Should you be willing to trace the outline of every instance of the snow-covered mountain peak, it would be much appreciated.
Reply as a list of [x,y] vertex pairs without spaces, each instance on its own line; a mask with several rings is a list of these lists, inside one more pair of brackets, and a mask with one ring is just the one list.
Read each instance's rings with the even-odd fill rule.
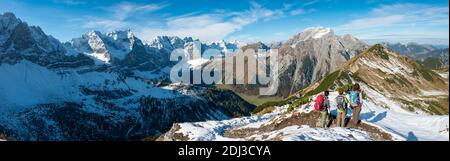
[[344,36],[343,34],[343,39],[347,41],[361,41],[359,39],[349,34],[345,34]]
[[173,36],[158,36],[151,40],[149,44],[149,45],[158,49],[163,49],[172,50],[173,48],[173,42],[180,41],[181,41],[181,39],[177,37]]
[[247,45],[247,43],[242,42],[238,40],[235,40],[231,43],[238,45],[236,46],[241,47]]
[[21,20],[17,18],[16,17],[13,13],[7,12],[6,13],[0,14],[0,26],[2,30],[0,30],[0,33],[5,31],[6,29],[10,29],[14,27],[19,23],[21,23]]
[[200,39],[195,39],[195,40],[191,37],[186,37],[182,39],[186,42],[200,41],[198,40]]
[[308,28],[304,30],[302,34],[305,40],[310,38],[317,39],[321,38],[326,35],[329,34],[330,34],[334,35],[334,31],[329,28],[317,27],[311,27],[313,28]]
[[127,41],[125,40],[133,39],[135,37],[134,34],[130,31],[132,30],[117,30],[119,31],[114,31],[107,33],[107,36],[113,38],[114,40]]
[[102,35],[100,31],[95,30],[91,30],[89,31],[85,34],[82,36],[86,35],[87,36],[97,36]]
[[182,38],[175,36],[158,36],[156,37],[148,43],[149,46],[155,48],[159,50],[162,50],[166,52],[170,52],[175,49],[182,49],[186,47],[184,46],[190,46],[189,44],[193,43],[195,41],[200,41],[197,39],[193,39],[192,37],[188,37]]
[[1,18],[0,19],[3,18],[17,19],[15,15],[13,13],[9,12],[6,12],[0,15]]
[[0,14],[0,45],[2,45],[11,34],[18,24],[21,23],[21,20],[16,18],[15,15],[9,12],[7,12],[3,14]]
[[13,13],[7,12],[6,13],[0,14],[0,28],[1,26],[2,30],[0,30],[0,32],[4,31],[5,27],[12,26],[14,26],[21,22],[21,20],[17,18],[16,17]]
[[103,42],[102,38],[102,34],[98,31],[90,31],[86,34],[87,38],[87,39],[91,48],[105,48],[105,44]]
[[[120,60],[124,59],[126,55],[132,51],[135,44],[140,41],[134,35],[130,30],[124,30],[120,31],[114,31],[106,34],[106,35],[98,31],[90,31],[83,35],[79,38],[74,38],[69,42],[72,46],[73,49],[79,52],[93,57],[105,63],[110,63],[113,58],[117,58]],[[140,43],[139,45],[144,45]]]
[[26,22],[22,22],[20,19],[16,18],[14,14],[10,13],[5,13],[0,16],[0,44],[3,48],[3,53],[17,53],[33,55],[47,54],[52,53],[61,54],[65,52],[62,46],[59,41],[52,37],[45,34],[40,27],[34,26],[29,26]]
[[308,41],[323,40],[327,42],[331,42],[332,41],[338,42],[341,38],[335,34],[333,30],[329,28],[317,27],[309,27],[311,28],[306,28],[304,31],[299,33],[293,37],[289,39],[286,43],[290,45],[293,48],[295,48],[299,42]]

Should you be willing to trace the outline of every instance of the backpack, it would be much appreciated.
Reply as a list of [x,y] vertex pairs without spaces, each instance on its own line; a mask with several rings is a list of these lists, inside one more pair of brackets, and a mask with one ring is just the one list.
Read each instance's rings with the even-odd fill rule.
[[351,91],[350,94],[350,105],[353,107],[358,106],[360,102],[359,99],[359,92],[355,91]]
[[324,98],[323,95],[318,95],[316,98],[314,106],[314,109],[317,111],[321,110],[322,107],[324,102]]
[[341,95],[338,95],[336,98],[336,102],[338,110],[339,109],[344,109],[345,107],[345,96]]

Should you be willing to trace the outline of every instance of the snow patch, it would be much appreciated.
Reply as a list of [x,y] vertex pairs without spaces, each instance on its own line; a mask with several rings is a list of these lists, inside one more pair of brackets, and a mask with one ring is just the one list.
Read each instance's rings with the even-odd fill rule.
[[444,95],[448,95],[448,92],[435,90],[426,91],[422,90],[424,91],[421,91],[421,95],[424,96],[437,96]]
[[447,70],[447,72],[444,72],[433,70],[434,71],[439,75],[444,78],[448,79],[449,77],[448,78],[449,74]]
[[329,28],[319,27],[312,27],[310,28],[306,28],[303,32],[302,34],[304,34],[306,39],[305,40],[309,38],[317,39],[321,38],[326,35],[330,33],[331,32],[333,31]]
[[295,125],[289,126],[279,130],[274,131],[268,134],[263,134],[269,136],[264,139],[261,138],[257,140],[272,140],[277,138],[286,141],[370,141],[371,139],[368,133],[357,129],[350,129],[338,127],[334,128],[326,128],[328,129],[320,128],[312,128],[308,126],[304,125],[300,126]]
[[265,114],[261,116],[253,116],[237,118],[232,119],[228,120],[216,121],[210,121],[190,123],[182,123],[178,124],[181,128],[175,133],[180,133],[189,138],[189,140],[199,141],[224,140],[244,140],[242,139],[225,138],[223,135],[224,130],[228,128],[241,127],[258,127],[265,122],[269,121],[273,116],[279,115],[287,109],[287,105],[282,107],[278,107],[271,113]]
[[363,84],[360,84],[362,88],[366,93],[368,97],[372,100],[377,100],[388,106],[388,108],[384,108],[372,101],[365,100],[363,103],[361,114],[361,120],[372,123],[393,134],[398,135],[402,137],[407,140],[421,140],[425,141],[432,140],[449,140],[449,135],[443,134],[439,132],[448,128],[449,122],[449,115],[429,115],[424,113],[422,114],[416,114],[401,108],[401,106],[377,92]]
[[397,74],[397,73],[407,76],[407,73],[412,73],[413,71],[413,70],[405,66],[400,62],[397,61],[397,59],[390,59],[389,61],[383,60],[377,60],[376,62],[369,60],[365,58],[361,58],[360,61],[360,63],[368,66],[371,68],[376,69],[378,69],[385,73],[392,74]]
[[322,29],[318,29],[312,37],[314,39],[318,39],[329,33],[330,33],[331,29],[329,28],[320,28]]

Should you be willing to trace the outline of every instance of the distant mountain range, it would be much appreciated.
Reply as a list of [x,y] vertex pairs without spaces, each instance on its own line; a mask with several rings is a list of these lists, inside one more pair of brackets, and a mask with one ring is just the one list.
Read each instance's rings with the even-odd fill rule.
[[410,43],[406,44],[396,43],[386,43],[386,42],[382,44],[387,47],[400,54],[409,56],[419,61],[424,61],[428,58],[435,58],[439,60],[442,65],[442,67],[447,67],[448,69],[449,61],[449,51],[448,46],[436,46],[424,44]]
[[[169,53],[176,48],[192,48],[192,38],[158,37],[149,44],[145,44],[129,31],[117,31],[106,34],[95,31],[89,32],[64,44],[43,32],[39,27],[31,26],[17,18],[11,13],[0,14],[0,76],[0,134],[15,140],[139,140],[149,136],[161,134],[169,129],[173,122],[179,122],[224,119],[238,116],[249,115],[254,106],[246,102],[232,92],[206,87],[201,87],[179,84],[169,84],[168,79],[168,74],[173,63],[169,61]],[[216,43],[207,47],[225,50],[236,47],[232,44],[226,43]]]

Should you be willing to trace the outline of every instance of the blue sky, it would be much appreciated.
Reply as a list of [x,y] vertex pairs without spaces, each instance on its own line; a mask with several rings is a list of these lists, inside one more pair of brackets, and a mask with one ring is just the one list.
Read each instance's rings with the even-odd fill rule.
[[339,35],[350,34],[369,42],[383,41],[400,42],[412,42],[448,45],[449,25],[449,9],[447,0],[308,0],[255,0],[251,1],[237,0],[176,0],[150,1],[138,0],[134,1],[106,0],[0,0],[0,12],[13,12],[18,17],[32,25],[40,26],[47,33],[63,41],[67,41],[90,30],[98,30],[102,32],[108,32],[113,30],[130,29],[141,39],[149,40],[159,35],[182,36],[180,37],[190,36],[209,42],[225,39],[230,41],[237,40],[245,42],[254,42],[258,41],[269,42],[286,40],[309,27],[330,27]]

